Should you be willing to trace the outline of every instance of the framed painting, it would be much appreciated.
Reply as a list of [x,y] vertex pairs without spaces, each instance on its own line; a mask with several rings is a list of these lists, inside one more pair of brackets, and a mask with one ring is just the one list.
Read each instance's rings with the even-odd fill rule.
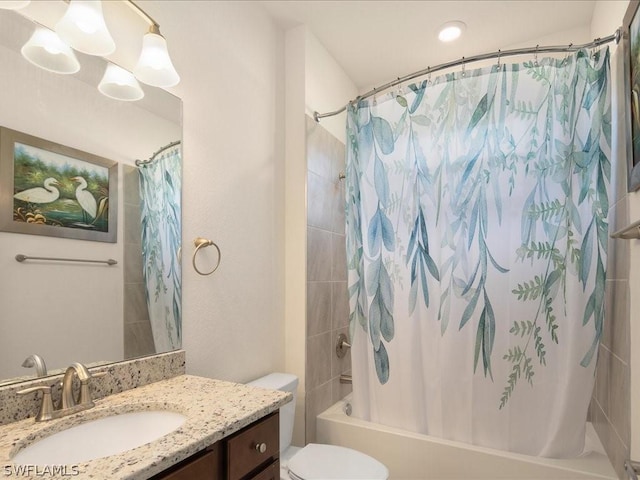
[[628,191],[634,191],[640,189],[640,55],[640,16],[638,12],[639,0],[631,0],[624,17],[623,26],[623,46],[625,54],[625,90],[627,94],[627,137]]
[[0,231],[115,243],[117,236],[117,162],[20,132],[0,126]]

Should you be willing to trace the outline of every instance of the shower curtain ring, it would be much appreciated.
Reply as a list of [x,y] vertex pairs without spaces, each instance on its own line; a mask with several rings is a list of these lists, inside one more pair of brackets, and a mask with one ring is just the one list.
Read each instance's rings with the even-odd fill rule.
[[536,45],[536,47],[534,55],[534,66],[537,67],[539,66],[538,61],[538,53],[539,45]]
[[[221,252],[219,248],[216,243],[211,240],[200,237],[194,239],[195,250],[193,254],[192,260],[192,264],[195,271],[202,276],[206,276],[210,275],[215,272],[218,268],[220,264],[221,260]],[[196,255],[200,249],[209,246],[214,246],[217,252],[218,258],[217,263],[211,271],[207,272],[203,272],[199,270],[196,264]]]
[[465,67],[465,58],[463,55],[462,59],[462,63],[461,72],[462,77],[464,77],[466,76]]
[[497,62],[497,69],[499,70],[501,66],[501,51],[502,50],[498,49]]
[[570,43],[567,48],[567,51],[565,57],[562,62],[562,66],[564,66],[567,64],[569,55],[573,47],[573,43]]

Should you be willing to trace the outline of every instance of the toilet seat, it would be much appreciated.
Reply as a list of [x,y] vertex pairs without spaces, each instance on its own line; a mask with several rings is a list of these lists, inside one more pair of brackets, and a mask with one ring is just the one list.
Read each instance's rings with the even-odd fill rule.
[[388,470],[383,464],[371,457],[358,451],[343,447],[312,443],[304,447],[291,458],[288,464],[289,476],[294,480],[388,480]]

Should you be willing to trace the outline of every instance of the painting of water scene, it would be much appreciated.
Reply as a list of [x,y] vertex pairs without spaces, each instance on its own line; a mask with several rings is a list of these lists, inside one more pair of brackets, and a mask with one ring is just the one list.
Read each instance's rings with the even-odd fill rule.
[[11,223],[0,222],[2,230],[102,241],[115,241],[115,216],[111,211],[110,205],[114,205],[113,198],[115,192],[113,176],[117,175],[117,166],[114,162],[86,153],[3,128],[0,134],[0,163],[4,171],[1,179],[3,190],[9,162],[12,172],[10,189],[11,197],[5,192],[0,200],[3,217],[7,211],[5,205],[9,199],[11,213]]

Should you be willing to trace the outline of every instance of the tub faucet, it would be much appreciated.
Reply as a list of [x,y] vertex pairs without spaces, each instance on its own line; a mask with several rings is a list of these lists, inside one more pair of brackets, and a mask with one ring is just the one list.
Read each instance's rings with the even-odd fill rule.
[[32,354],[26,358],[22,364],[22,366],[26,368],[30,368],[35,367],[36,369],[36,373],[37,377],[47,376],[47,368],[44,359],[40,355],[36,354]]

